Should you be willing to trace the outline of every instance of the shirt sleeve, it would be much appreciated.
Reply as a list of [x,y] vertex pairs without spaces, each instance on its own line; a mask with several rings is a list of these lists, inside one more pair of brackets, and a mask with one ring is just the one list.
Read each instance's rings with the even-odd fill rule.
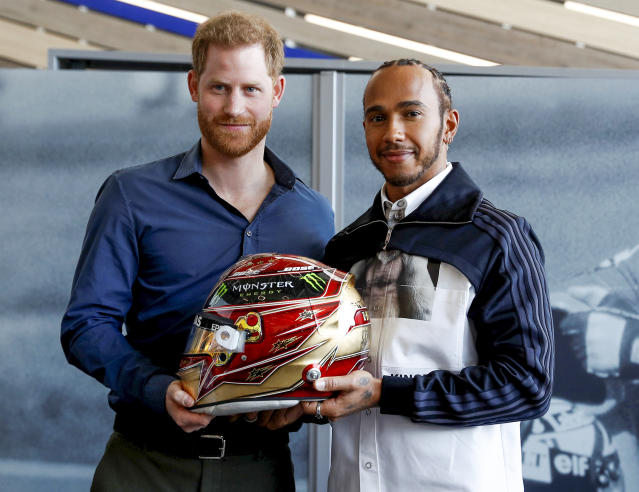
[[410,378],[384,376],[382,381],[381,412],[407,415],[417,422],[465,426],[494,424],[536,418],[544,414],[550,403],[553,369],[553,327],[543,263],[543,253],[536,237],[525,220],[503,212],[482,215],[478,220],[479,227],[492,236],[496,245],[489,261],[487,271],[470,308],[468,315],[475,328],[478,365],[463,368],[459,373],[441,370]]
[[129,344],[122,331],[123,323],[132,303],[132,291],[138,269],[139,253],[132,215],[117,176],[116,173],[107,179],[98,193],[95,205],[88,222],[86,233],[74,278],[69,303],[61,325],[61,342],[68,361],[99,381],[126,400],[137,400],[158,412],[165,412],[164,400],[166,389],[175,377],[158,367]]

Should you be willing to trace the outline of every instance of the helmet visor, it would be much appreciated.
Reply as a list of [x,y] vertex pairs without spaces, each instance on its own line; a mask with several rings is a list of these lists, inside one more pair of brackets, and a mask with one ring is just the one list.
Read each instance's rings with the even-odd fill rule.
[[200,314],[196,315],[187,344],[187,348],[186,352],[189,354],[198,354],[207,353],[212,355],[223,352],[240,353],[244,351],[246,336],[246,332],[236,328],[231,320],[204,312]]

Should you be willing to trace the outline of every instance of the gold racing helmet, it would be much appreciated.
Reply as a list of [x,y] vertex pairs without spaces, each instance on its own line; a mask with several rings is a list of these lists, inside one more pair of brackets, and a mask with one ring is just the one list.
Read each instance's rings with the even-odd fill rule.
[[196,401],[193,411],[215,415],[227,415],[291,407],[303,400],[323,400],[332,394],[314,390],[312,382],[321,377],[344,375],[363,366],[368,355],[370,322],[368,312],[354,286],[354,276],[305,257],[281,254],[257,254],[244,257],[223,274],[209,295],[201,313],[196,315],[178,373],[184,388]]

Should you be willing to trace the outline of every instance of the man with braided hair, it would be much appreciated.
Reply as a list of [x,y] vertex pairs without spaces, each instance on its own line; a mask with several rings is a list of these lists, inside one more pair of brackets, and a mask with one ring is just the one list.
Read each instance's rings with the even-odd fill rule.
[[335,396],[321,403],[304,403],[306,413],[331,419],[333,428],[332,462],[329,484],[332,491],[439,491],[510,492],[523,491],[519,421],[543,416],[550,402],[553,359],[552,317],[547,292],[541,247],[527,220],[492,206],[458,163],[447,162],[447,150],[459,127],[459,112],[452,108],[450,88],[440,72],[416,60],[393,60],[376,69],[364,92],[364,130],[371,161],[386,179],[371,208],[328,242],[324,262],[354,273],[371,317],[370,360],[363,371],[356,371],[347,376],[318,379],[316,389],[336,392]]

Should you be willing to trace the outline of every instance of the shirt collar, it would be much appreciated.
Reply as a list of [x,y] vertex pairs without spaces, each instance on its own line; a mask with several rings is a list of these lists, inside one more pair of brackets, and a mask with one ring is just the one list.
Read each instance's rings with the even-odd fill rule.
[[382,209],[389,225],[393,225],[418,208],[433,192],[452,170],[451,162],[447,162],[446,167],[435,176],[407,195],[395,202],[391,202],[388,198],[385,192],[385,185],[383,185],[380,194]]
[[[431,195],[420,204],[410,215],[410,222],[458,224],[468,223],[472,221],[479,206],[483,199],[483,193],[458,162],[452,162],[452,169]],[[376,195],[373,201],[373,205],[351,224],[338,233],[336,237],[347,236],[371,224],[382,222],[386,222],[383,210],[380,190]]]
[[201,174],[202,170],[202,163],[200,142],[198,140],[184,156],[173,176],[173,180],[178,180],[183,179],[195,173]]
[[[200,140],[184,155],[184,156],[173,176],[173,180],[178,180],[183,179],[195,173],[202,174],[202,161]],[[265,147],[264,158],[265,162],[272,168],[276,182],[292,190],[296,180],[296,177],[293,171],[272,151],[267,147]]]

